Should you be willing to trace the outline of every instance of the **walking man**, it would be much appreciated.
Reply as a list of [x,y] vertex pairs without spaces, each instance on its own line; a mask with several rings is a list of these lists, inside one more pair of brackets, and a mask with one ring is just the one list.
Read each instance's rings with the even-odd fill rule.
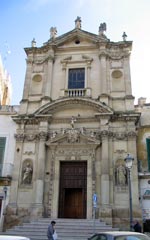
[[55,221],[51,221],[51,223],[48,227],[47,234],[48,240],[54,240],[53,233],[54,235],[55,230],[55,226],[56,222]]

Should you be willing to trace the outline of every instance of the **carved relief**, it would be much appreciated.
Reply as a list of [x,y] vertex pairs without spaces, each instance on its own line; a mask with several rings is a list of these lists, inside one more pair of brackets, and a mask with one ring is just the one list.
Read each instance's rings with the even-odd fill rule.
[[24,140],[28,141],[32,141],[36,140],[37,136],[36,134],[29,134],[31,135],[26,135],[24,136]]
[[16,134],[14,135],[16,139],[17,142],[23,142],[24,140],[25,135],[22,133],[20,134]]
[[67,135],[68,139],[68,142],[71,143],[76,143],[74,142],[79,143],[80,140],[79,133],[77,130],[73,129],[70,130],[69,129],[67,133],[68,137]]
[[30,155],[35,153],[35,143],[27,142],[23,145],[23,154]]
[[42,140],[46,140],[48,136],[47,132],[41,131],[38,135],[39,139]]

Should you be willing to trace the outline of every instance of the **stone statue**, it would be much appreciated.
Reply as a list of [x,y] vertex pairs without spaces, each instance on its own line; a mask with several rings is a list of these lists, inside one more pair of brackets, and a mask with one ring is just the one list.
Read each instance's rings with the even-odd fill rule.
[[72,115],[71,122],[71,126],[73,130],[74,128],[74,123],[76,120]]
[[118,185],[126,185],[127,181],[127,173],[125,167],[123,165],[119,165],[116,170],[116,174],[117,182]]
[[125,41],[126,41],[127,36],[125,32],[124,31],[122,37],[124,42]]
[[81,16],[80,18],[79,15],[75,21],[75,28],[77,28],[81,29]]
[[36,42],[34,37],[31,43],[31,47],[36,47]]
[[57,35],[57,31],[56,27],[51,27],[50,30],[50,38],[55,39],[56,35]]
[[99,27],[99,35],[104,35],[104,31],[106,31],[106,23],[101,23]]
[[27,163],[24,169],[23,168],[23,172],[22,183],[25,184],[31,184],[32,178],[33,169],[32,168],[30,164],[31,163]]

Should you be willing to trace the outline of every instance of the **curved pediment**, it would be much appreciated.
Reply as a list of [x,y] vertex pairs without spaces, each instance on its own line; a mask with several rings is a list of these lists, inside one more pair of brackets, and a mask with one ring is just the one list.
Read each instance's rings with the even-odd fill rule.
[[55,113],[63,110],[63,111],[71,109],[81,109],[82,111],[86,110],[91,110],[93,114],[97,115],[112,115],[114,111],[105,104],[95,100],[82,98],[66,98],[64,99],[60,99],[47,104],[39,108],[39,109],[33,114],[37,116],[40,115],[51,115],[55,114]]

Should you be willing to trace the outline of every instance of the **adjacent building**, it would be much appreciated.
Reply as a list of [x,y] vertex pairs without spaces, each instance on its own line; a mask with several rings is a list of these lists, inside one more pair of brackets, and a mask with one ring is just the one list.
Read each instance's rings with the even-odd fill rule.
[[7,72],[3,65],[2,59],[0,55],[0,105],[9,105],[11,101],[12,88],[10,76]]
[[10,191],[11,181],[12,177],[13,165],[14,161],[15,141],[14,135],[16,130],[16,124],[12,119],[12,115],[16,114],[19,108],[18,106],[10,106],[11,96],[11,84],[10,77],[4,67],[2,61],[1,56],[0,59],[0,228],[1,230],[3,228],[3,224],[5,212],[5,209],[9,201]]
[[137,147],[137,157],[139,164],[138,171],[139,169],[139,174],[140,194],[140,200],[142,208],[142,217],[144,224],[145,231],[150,231],[150,224],[149,226],[150,220],[150,103],[146,103],[146,98],[139,98],[138,103],[135,107],[136,111],[141,113],[141,115],[138,128]]

